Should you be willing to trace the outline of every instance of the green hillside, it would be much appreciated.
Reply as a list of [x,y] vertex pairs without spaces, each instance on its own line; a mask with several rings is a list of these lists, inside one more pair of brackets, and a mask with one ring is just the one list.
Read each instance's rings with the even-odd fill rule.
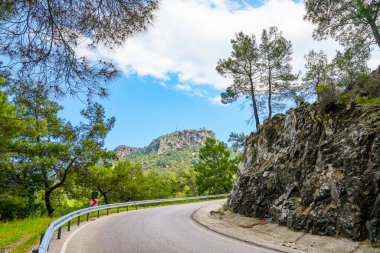
[[199,147],[190,146],[182,150],[171,150],[163,153],[159,153],[155,152],[156,153],[145,154],[141,152],[135,153],[130,154],[125,156],[124,158],[129,160],[134,163],[140,163],[144,170],[161,169],[166,169],[170,168],[183,169],[193,168],[194,164],[197,162],[198,156]]

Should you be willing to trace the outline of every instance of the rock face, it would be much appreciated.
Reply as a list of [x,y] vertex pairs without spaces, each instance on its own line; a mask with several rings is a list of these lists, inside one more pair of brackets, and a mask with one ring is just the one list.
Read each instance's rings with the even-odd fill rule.
[[160,137],[152,141],[152,143],[147,147],[145,152],[149,154],[150,153],[163,153],[170,150],[181,150],[187,147],[192,146],[198,147],[203,146],[205,142],[208,137],[215,138],[215,134],[212,130],[202,129],[200,130],[189,130],[177,131],[173,133],[166,135]]
[[124,159],[127,155],[137,153],[142,152],[145,150],[142,148],[131,147],[124,145],[119,145],[115,150],[116,153],[119,159]]
[[277,115],[272,120],[268,121],[247,139],[244,154],[240,164],[238,174],[228,204],[239,214],[263,218],[267,218],[296,230],[301,230],[321,235],[338,235],[357,240],[369,239],[373,245],[380,242],[380,107],[362,108],[364,107],[342,108],[322,114],[317,110],[317,105],[306,105],[290,110],[284,115]]
[[205,142],[208,137],[215,138],[215,133],[211,130],[204,129],[197,130],[190,130],[176,131],[176,132],[161,136],[150,143],[148,147],[140,148],[131,147],[123,145],[116,147],[115,151],[120,159],[122,159],[126,156],[130,154],[140,153],[144,154],[159,153],[164,153],[168,151],[172,151],[181,150],[185,149],[189,147],[198,147],[203,146]]

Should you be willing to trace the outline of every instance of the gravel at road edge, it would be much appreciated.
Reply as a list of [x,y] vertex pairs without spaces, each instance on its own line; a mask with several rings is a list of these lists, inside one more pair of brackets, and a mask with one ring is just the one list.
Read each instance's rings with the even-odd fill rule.
[[200,208],[193,213],[192,218],[200,224],[213,231],[233,238],[264,247],[281,251],[281,252],[298,253],[304,252],[317,253],[379,253],[380,249],[371,247],[363,242],[355,242],[345,238],[340,238],[314,235],[302,232],[298,232],[291,230],[286,227],[273,223],[269,223],[253,218],[246,217],[226,211],[222,214],[218,213],[225,201]]

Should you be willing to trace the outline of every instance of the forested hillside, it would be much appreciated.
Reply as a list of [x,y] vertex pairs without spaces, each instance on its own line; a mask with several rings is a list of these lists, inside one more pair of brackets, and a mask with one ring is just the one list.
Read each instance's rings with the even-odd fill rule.
[[141,164],[144,170],[171,168],[179,168],[188,169],[193,168],[198,159],[199,148],[203,146],[207,138],[215,138],[215,134],[213,131],[205,129],[198,130],[188,130],[178,131],[161,136],[153,140],[147,147],[139,148],[130,147],[123,145],[116,148],[115,151],[120,159],[126,159],[132,162]]

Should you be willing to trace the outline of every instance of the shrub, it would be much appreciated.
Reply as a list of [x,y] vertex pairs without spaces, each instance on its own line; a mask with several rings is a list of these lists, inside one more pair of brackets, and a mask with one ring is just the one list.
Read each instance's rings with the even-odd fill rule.
[[357,103],[362,106],[380,106],[380,97],[375,97],[369,98],[371,97],[362,96],[364,97],[357,97],[356,100]]

